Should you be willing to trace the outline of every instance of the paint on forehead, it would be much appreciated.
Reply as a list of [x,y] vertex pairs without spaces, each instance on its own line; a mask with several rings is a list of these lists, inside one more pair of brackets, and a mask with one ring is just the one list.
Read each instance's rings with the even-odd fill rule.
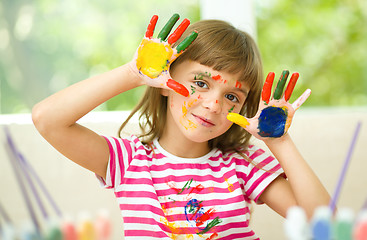
[[219,74],[218,75],[212,76],[212,79],[220,83],[226,84],[227,82],[227,80],[222,78]]
[[262,110],[259,117],[259,122],[258,127],[259,131],[258,134],[263,137],[269,137],[276,138],[280,137],[284,135],[286,131],[286,125],[288,117],[288,112],[287,108],[283,108],[271,106],[268,107]]
[[238,81],[236,80],[235,88],[236,87],[237,88],[241,88],[242,86],[242,84]]

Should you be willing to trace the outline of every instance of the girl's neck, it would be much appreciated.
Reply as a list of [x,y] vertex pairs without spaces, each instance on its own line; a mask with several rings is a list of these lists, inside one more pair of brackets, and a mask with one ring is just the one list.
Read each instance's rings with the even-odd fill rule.
[[208,142],[197,143],[184,138],[179,138],[171,136],[171,137],[165,134],[162,134],[164,135],[160,137],[158,141],[162,148],[163,148],[168,152],[178,157],[187,158],[197,158],[203,156],[212,150],[209,147]]

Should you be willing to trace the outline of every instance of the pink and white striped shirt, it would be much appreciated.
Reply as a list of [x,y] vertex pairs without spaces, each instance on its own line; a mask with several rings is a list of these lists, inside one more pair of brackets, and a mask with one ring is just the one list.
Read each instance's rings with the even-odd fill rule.
[[251,200],[258,202],[258,198],[267,186],[278,176],[283,172],[277,160],[267,154],[263,150],[252,145],[241,152],[250,159],[248,160],[234,151],[224,152],[214,149],[204,156],[197,158],[180,158],[169,153],[160,146],[156,139],[151,146],[143,145],[135,135],[124,139],[110,137],[106,139],[110,149],[110,157],[107,172],[106,179],[99,178],[106,188],[113,188],[123,217],[125,240],[134,239],[138,240],[147,239],[221,239],[231,240],[236,239],[259,239],[249,227],[250,209]]

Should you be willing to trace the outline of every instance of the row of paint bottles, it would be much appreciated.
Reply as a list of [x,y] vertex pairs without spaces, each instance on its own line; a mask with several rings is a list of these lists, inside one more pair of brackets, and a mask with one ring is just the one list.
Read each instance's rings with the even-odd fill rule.
[[316,209],[310,222],[307,221],[306,215],[303,209],[299,207],[293,207],[288,210],[284,226],[285,233],[288,240],[363,240],[367,240],[367,209],[362,210],[356,217],[351,209],[347,208],[342,208],[337,211],[334,219],[330,207],[324,206]]
[[31,222],[24,223],[20,231],[9,224],[3,224],[0,239],[7,240],[110,240],[112,227],[107,212],[101,212],[93,221],[90,214],[84,213],[79,216],[79,224],[75,224],[71,219],[67,217],[63,220],[51,219],[46,222],[45,231],[41,234],[37,232]]

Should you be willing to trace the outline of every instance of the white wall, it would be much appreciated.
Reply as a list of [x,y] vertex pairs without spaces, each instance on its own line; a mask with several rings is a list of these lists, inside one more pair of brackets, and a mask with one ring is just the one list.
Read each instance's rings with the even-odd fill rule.
[[[63,213],[72,216],[76,216],[83,211],[87,211],[93,216],[101,209],[108,209],[114,224],[113,239],[121,239],[123,235],[122,230],[122,220],[112,191],[102,189],[92,173],[78,166],[54,150],[38,133],[32,124],[29,115],[12,115],[8,116],[0,115],[0,174],[1,178],[0,187],[0,202],[7,210],[11,218],[16,224],[21,225],[25,219],[29,219],[21,194],[4,148],[5,138],[2,125],[8,126],[19,149],[31,163],[42,179],[60,207]],[[299,149],[332,195],[342,165],[348,149],[357,121],[362,121],[362,127],[339,201],[339,206],[351,207],[354,211],[358,211],[362,205],[367,195],[367,190],[363,187],[367,181],[367,163],[366,159],[367,151],[366,145],[367,137],[367,108],[359,109],[331,109],[327,108],[315,109],[301,108],[296,114],[293,124],[290,129],[290,133]],[[254,228],[260,237],[265,240],[284,239],[283,228],[283,219],[264,206],[255,206],[252,222]],[[126,112],[96,112],[88,115],[82,119],[81,123],[104,135],[111,135],[116,136],[116,132],[121,122],[126,116]],[[137,130],[136,124],[131,124],[128,129],[133,132]]]

